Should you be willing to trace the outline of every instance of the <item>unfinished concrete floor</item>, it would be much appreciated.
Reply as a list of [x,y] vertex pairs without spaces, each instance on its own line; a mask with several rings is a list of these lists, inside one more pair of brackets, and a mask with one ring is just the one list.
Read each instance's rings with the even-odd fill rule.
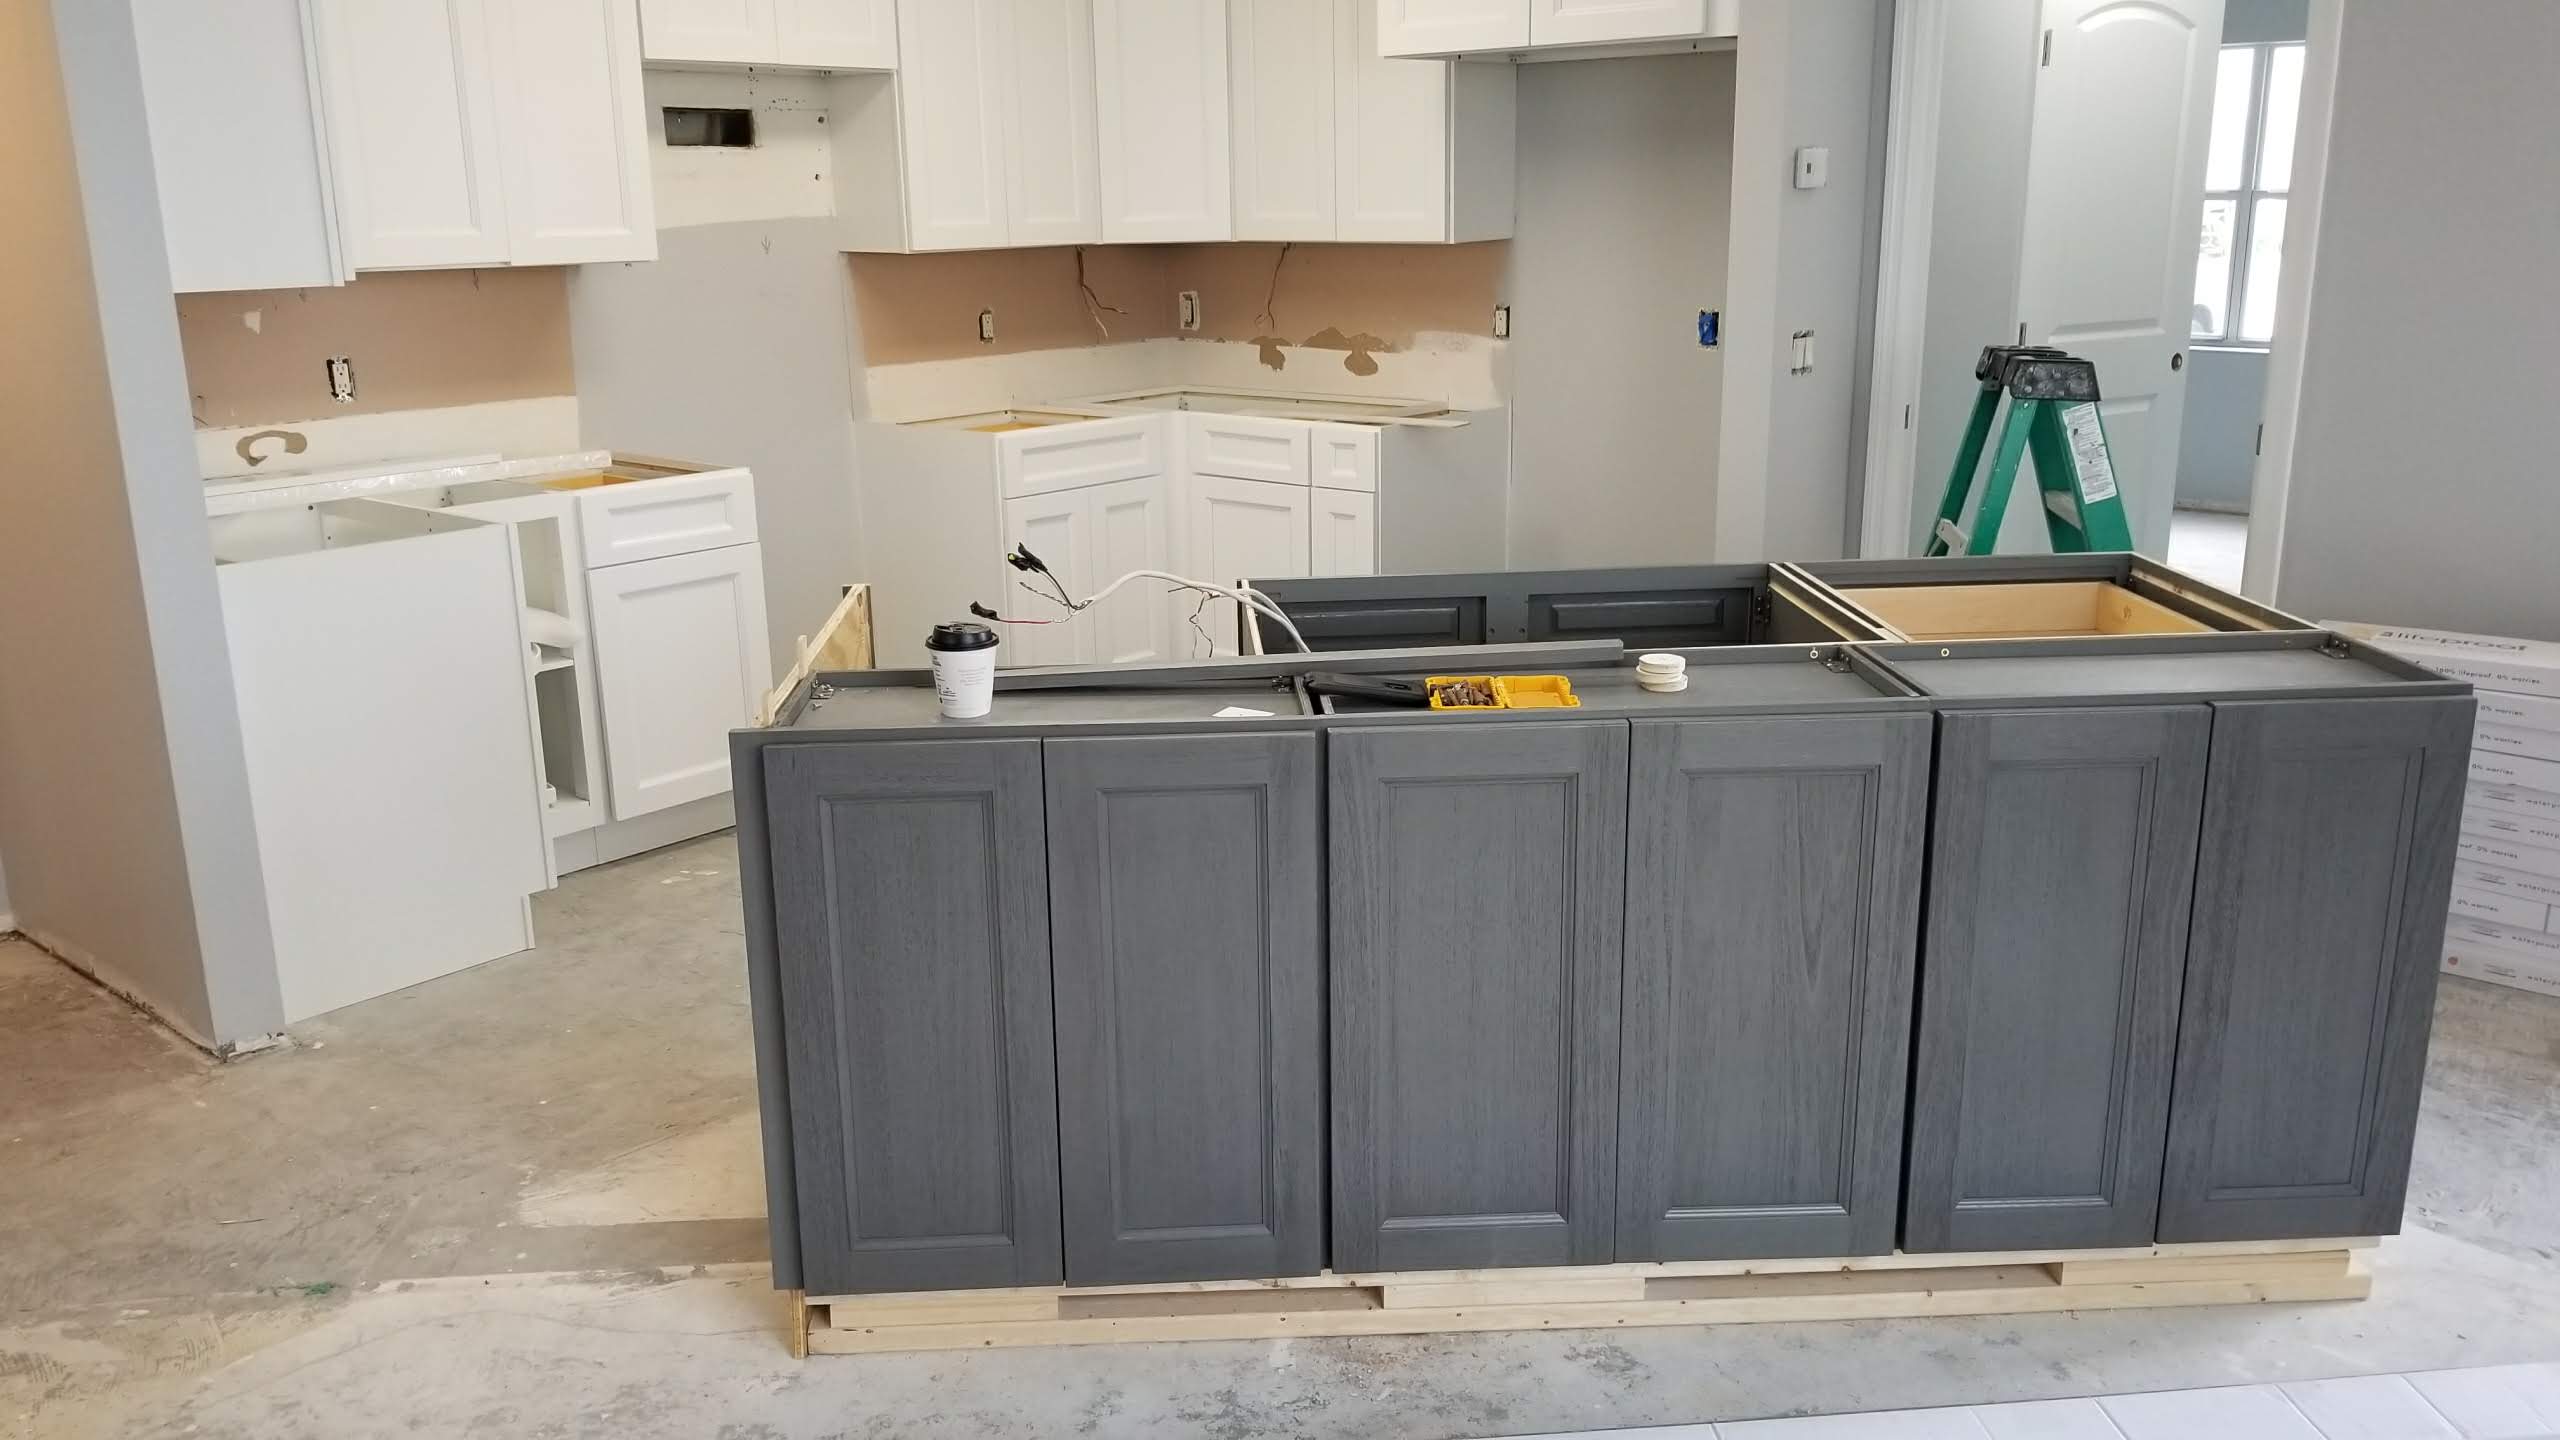
[[1474,1436],[2034,1398],[2560,1358],[2560,1002],[2448,979],[2440,1004],[2407,1233],[2378,1252],[2376,1296],[2364,1304],[1727,1328],[1115,1347],[790,1361],[766,1278],[733,844],[725,834],[573,877],[536,906],[542,948],[297,1027],[295,1048],[223,1066],[210,1063],[28,946],[0,941],[0,1435],[292,1437],[434,1436]]

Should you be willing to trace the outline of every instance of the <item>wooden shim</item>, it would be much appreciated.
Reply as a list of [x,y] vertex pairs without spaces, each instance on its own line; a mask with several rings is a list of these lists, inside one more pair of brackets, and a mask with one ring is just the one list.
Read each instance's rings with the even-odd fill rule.
[[784,1292],[787,1304],[790,1348],[794,1359],[805,1359],[810,1353],[810,1338],[813,1322],[823,1324],[826,1313],[825,1307],[812,1307],[807,1300],[805,1291],[794,1289]]
[[829,671],[866,670],[874,667],[874,652],[868,584],[857,584],[850,587],[813,640],[802,636],[795,664],[766,695],[758,713],[758,725],[771,725],[794,690],[812,675]]
[[1965,1257],[1916,1256],[1899,1265],[1849,1264],[1779,1272],[1666,1275],[1644,1266],[1605,1266],[1454,1281],[1391,1279],[1382,1284],[1287,1285],[1274,1282],[1217,1282],[1093,1291],[1047,1289],[921,1297],[809,1306],[808,1348],[814,1353],[861,1353],[1099,1343],[1851,1320],[2360,1299],[2371,1293],[2363,1241],[2329,1241],[2320,1249],[2241,1243],[2110,1252],[2046,1252],[2047,1259],[1964,1264]]

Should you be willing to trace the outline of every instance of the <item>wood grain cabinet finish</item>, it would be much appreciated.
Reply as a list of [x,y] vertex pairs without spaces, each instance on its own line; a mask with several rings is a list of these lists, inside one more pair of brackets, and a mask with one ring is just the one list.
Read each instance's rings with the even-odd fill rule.
[[1329,854],[1335,1269],[1369,1271],[1595,1263],[1612,1259],[1628,730],[1623,721],[1345,728],[1329,736]]
[[1306,734],[1052,739],[1044,743],[1067,1283],[1085,1285],[1310,1275],[1324,1267],[1324,1025],[1318,737]]
[[1615,1259],[1638,1261],[1884,1253],[1893,1249],[1900,1196],[1905,1093],[1931,730],[1927,715],[1635,723],[1632,740]]
[[815,1294],[1056,1284],[1063,1281],[1040,741],[1024,739],[770,746],[764,768],[805,1289]]
[[2200,705],[1953,713],[1941,717],[1920,992],[1904,1249],[1935,1251],[2150,1244],[2155,1224],[2210,716]]
[[2216,704],[2159,1233],[2163,1242],[2395,1234],[2400,1227],[2454,863],[2474,701],[2413,699]]

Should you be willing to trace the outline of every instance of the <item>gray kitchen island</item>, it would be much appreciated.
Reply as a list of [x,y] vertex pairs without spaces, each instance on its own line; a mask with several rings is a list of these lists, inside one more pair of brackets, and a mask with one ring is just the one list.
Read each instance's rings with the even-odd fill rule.
[[[864,1348],[898,1348],[940,1319],[1099,1326],[1048,1338],[1174,1335],[1148,1314],[1112,1318],[1147,1287],[1326,1303],[1213,1333],[1354,1333],[1401,1328],[1385,1292],[1321,1289],[1384,1275],[1446,1289],[1508,1274],[1673,1309],[1652,1317],[1518,1323],[1681,1323],[1669,1284],[1810,1266],[1922,1266],[2004,1254],[2101,1257],[2329,1246],[2398,1229],[2470,729],[2468,688],[2305,627],[1914,644],[1814,576],[1784,578],[1852,640],[1691,646],[1685,693],[1645,692],[1619,645],[1507,643],[1004,675],[986,720],[943,722],[920,672],[823,673],[733,744],[776,1285],[865,1307]],[[1382,674],[1563,673],[1579,708],[1459,713],[1313,699],[1295,676],[1309,667]],[[1624,577],[1594,572],[1586,592],[1624,597]]]

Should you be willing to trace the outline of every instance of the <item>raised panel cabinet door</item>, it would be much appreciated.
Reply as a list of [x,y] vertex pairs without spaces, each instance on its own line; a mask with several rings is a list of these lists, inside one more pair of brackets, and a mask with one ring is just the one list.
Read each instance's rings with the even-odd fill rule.
[[1229,0],[1235,239],[1247,241],[1336,240],[1336,160],[1335,127],[1338,33],[1349,28],[1352,0]]
[[1381,56],[1408,56],[1525,48],[1531,43],[1530,0],[1377,0],[1373,39],[1374,51]]
[[352,270],[506,265],[510,244],[491,38],[483,0],[424,0],[392,5],[370,0],[319,0],[314,13],[320,40],[328,140],[345,261]]
[[1334,1270],[1360,1272],[1601,1263],[1612,1259],[1629,727],[1617,721],[1335,729],[1328,745]]
[[[1450,99],[1453,62],[1397,58],[1379,55],[1372,25],[1352,24],[1340,43],[1340,85],[1332,130],[1335,152],[1338,239],[1347,242],[1445,242],[1450,236]],[[1353,0],[1367,16],[1382,0]]]
[[898,62],[895,0],[772,0],[776,41],[774,59],[777,64],[834,70],[893,70]]
[[641,91],[640,38],[634,0],[503,0],[490,6],[503,151],[511,264],[544,265],[655,259],[657,250],[647,121]]
[[1622,42],[1694,36],[1708,32],[1710,0],[1529,0],[1530,44],[1537,46]]
[[589,571],[587,579],[613,819],[624,820],[730,791],[728,731],[752,723],[771,682],[771,652],[767,633],[760,546],[752,544],[639,561]]
[[1009,243],[1016,246],[1096,243],[1102,235],[1091,0],[1012,0],[1006,158],[1009,207]]
[[[1303,486],[1195,474],[1189,477],[1185,502],[1184,575],[1227,586],[1243,580],[1301,578],[1309,574],[1311,491]],[[1240,634],[1234,600],[1211,600],[1203,611],[1191,606],[1213,638],[1215,655],[1235,654]]]
[[[1092,560],[1088,593],[1095,593],[1136,569],[1171,570],[1167,479],[1159,475],[1108,483],[1077,493],[1086,501]],[[1137,580],[1089,612],[1094,661],[1111,664],[1171,659],[1169,629],[1175,611],[1161,600],[1166,591],[1161,581]]]
[[[1001,599],[995,604],[1004,616],[1035,622],[999,625],[998,665],[1006,667],[1088,664],[1095,660],[1093,614],[1071,612],[1049,598],[1046,582],[997,561],[991,578]],[[1075,599],[1080,599],[1094,590],[1092,509],[1086,491],[1066,491],[1006,501],[1003,505],[1006,544],[1028,546]],[[1038,594],[1024,586],[1040,586]]]
[[2163,1242],[2396,1234],[2401,1222],[2459,830],[2475,702],[2462,698],[2216,704],[2159,1232]]
[[2209,718],[2204,706],[1948,713],[1940,722],[1921,973],[1903,1248],[1917,1252],[2150,1244],[2156,1215]]
[[647,61],[725,64],[759,64],[776,62],[775,0],[640,0],[643,52]]
[[1635,723],[1630,763],[1625,980],[1620,1051],[1616,1260],[1639,1261],[1880,1254],[1894,1248],[1901,1184],[1908,1048],[1929,767],[1930,717],[1917,715]]
[[1317,489],[1311,491],[1309,575],[1316,577],[1373,575],[1377,573],[1377,534],[1376,495],[1364,492]]
[[784,1044],[805,1287],[812,1295],[1046,1285],[1063,1280],[1041,743],[1033,739],[769,746],[763,761]]
[[1045,751],[1066,1277],[1079,1285],[1311,1275],[1324,1267],[1324,1022],[1318,737],[1303,734],[1049,739]]
[[895,80],[907,201],[907,243],[918,251],[1001,247],[1009,243],[1005,89],[1011,82],[1011,0],[897,0],[900,66]]
[[1103,206],[1102,238],[1106,243],[1221,242],[1233,238],[1226,0],[1093,0],[1100,184]]

